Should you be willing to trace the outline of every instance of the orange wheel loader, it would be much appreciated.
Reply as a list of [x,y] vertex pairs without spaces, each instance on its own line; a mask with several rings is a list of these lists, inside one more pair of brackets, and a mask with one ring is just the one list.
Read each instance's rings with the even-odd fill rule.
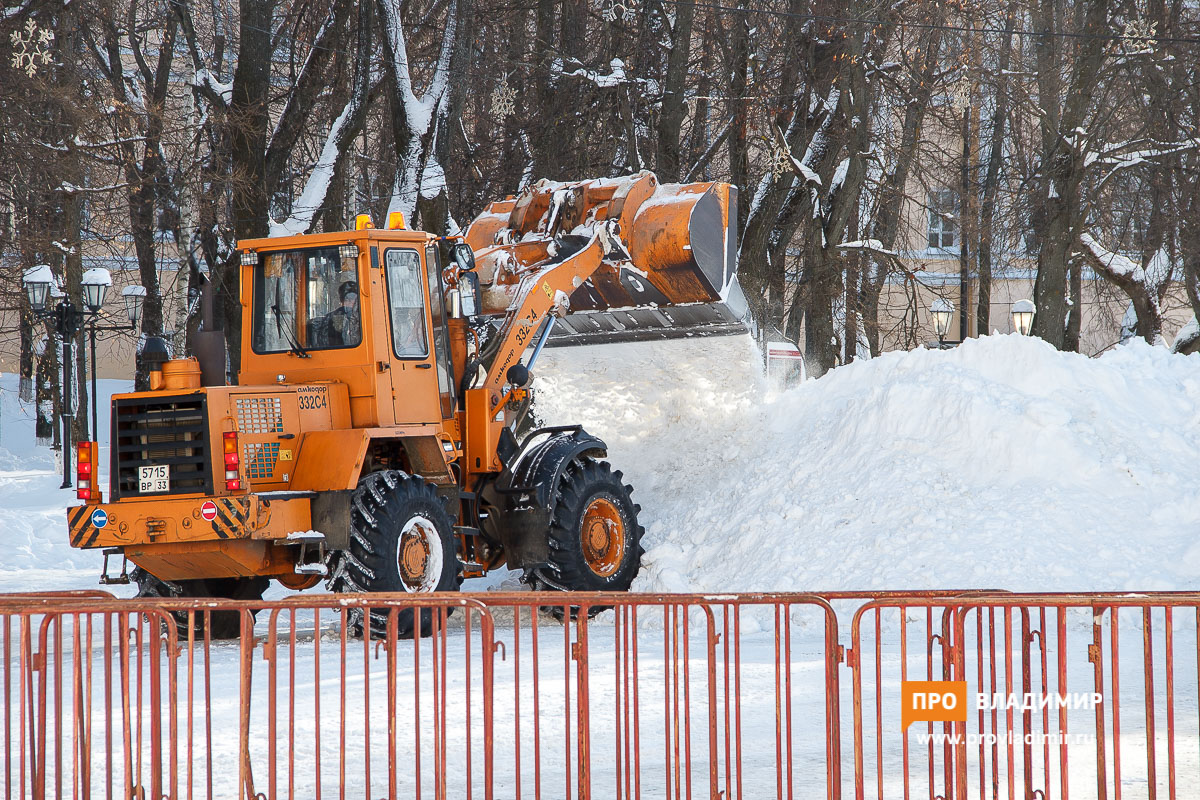
[[[540,182],[517,197],[490,205],[457,241],[406,228],[399,213],[378,229],[360,215],[353,231],[241,241],[241,366],[236,385],[226,385],[223,343],[192,346],[199,358],[169,359],[162,343],[148,342],[142,353],[150,369],[151,390],[113,396],[108,497],[96,485],[98,447],[90,442],[79,443],[79,505],[66,511],[72,546],[105,549],[104,580],[135,580],[142,595],[258,598],[272,579],[299,591],[323,581],[336,592],[429,592],[457,590],[462,580],[507,565],[538,590],[627,590],[639,570],[642,530],[630,488],[605,460],[606,444],[578,426],[539,428],[518,439],[513,427],[529,405],[530,370],[543,346],[745,331],[736,273],[736,189],[727,184],[660,185],[650,172],[626,178],[564,183]],[[237,635],[237,616],[214,614],[209,627],[213,636]],[[430,621],[401,618],[401,634],[422,633]],[[109,577],[108,556],[124,556],[120,576]]]

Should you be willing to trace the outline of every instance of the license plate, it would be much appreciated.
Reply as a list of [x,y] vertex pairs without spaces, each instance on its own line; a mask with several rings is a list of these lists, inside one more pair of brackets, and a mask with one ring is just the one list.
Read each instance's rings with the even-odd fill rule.
[[139,493],[157,493],[169,491],[169,467],[165,465],[139,466]]

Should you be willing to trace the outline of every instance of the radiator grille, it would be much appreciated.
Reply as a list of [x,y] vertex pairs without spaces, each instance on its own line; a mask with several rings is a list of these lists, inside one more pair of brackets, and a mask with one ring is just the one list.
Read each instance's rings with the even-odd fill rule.
[[237,398],[236,405],[239,431],[243,434],[260,434],[281,433],[283,429],[283,420],[281,399],[277,396]]
[[118,399],[113,405],[113,431],[111,494],[113,498],[139,495],[139,466],[167,465],[169,469],[169,490],[165,494],[212,493],[212,474],[208,438],[206,399],[203,394],[171,397],[153,397]]
[[280,443],[276,442],[266,443],[248,443],[244,445],[244,460],[247,466],[247,472],[249,480],[267,479],[273,477],[280,450]]

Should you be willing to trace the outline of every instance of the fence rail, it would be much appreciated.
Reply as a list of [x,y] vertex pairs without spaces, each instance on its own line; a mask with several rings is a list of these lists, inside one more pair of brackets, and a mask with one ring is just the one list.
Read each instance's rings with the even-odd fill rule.
[[[1024,594],[949,592],[734,595],[573,595],[526,593],[340,596],[300,595],[277,601],[119,600],[104,592],[0,595],[4,745],[0,752],[4,797],[271,798],[345,797],[586,798],[912,798],[1189,797],[1200,782],[1200,594]],[[952,720],[901,723],[905,681],[957,681],[965,685],[970,708]],[[213,620],[238,623],[239,639],[213,639]],[[425,638],[401,638],[414,616],[424,618]]]

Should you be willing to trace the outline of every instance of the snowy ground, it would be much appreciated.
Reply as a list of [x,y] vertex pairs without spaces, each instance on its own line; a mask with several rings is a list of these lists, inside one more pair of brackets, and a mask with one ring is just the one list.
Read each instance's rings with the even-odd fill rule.
[[[1200,574],[1200,545],[1195,544],[1197,474],[1191,464],[1200,447],[1200,356],[1182,357],[1137,343],[1094,359],[1057,352],[1038,340],[1004,336],[969,341],[955,350],[888,354],[784,391],[765,384],[749,339],[734,338],[547,350],[537,368],[538,412],[545,423],[579,422],[609,443],[609,459],[635,488],[648,550],[636,590],[708,592],[926,588],[996,588],[1039,591],[1193,589]],[[15,377],[0,376],[0,539],[8,546],[0,572],[0,592],[96,588],[100,556],[68,547],[62,510],[73,501],[48,450],[34,448],[32,410],[17,402]],[[744,629],[746,797],[775,791],[774,636]],[[797,789],[821,791],[823,755],[819,625],[813,618],[797,621],[792,663]],[[512,789],[517,741],[526,741],[520,775],[531,782],[529,632],[510,625],[497,632],[509,652],[519,643],[525,654],[520,675],[507,659],[497,669],[500,788]],[[590,645],[596,717],[596,786],[612,786],[617,775],[613,691],[620,675],[610,619],[600,618]],[[545,796],[562,796],[570,754],[561,736],[571,714],[563,690],[562,628],[543,621],[561,649],[544,651],[545,673],[558,677],[540,686],[542,735]],[[646,796],[661,796],[667,745],[662,693],[667,665],[657,629],[641,632]],[[311,634],[298,647],[297,703],[310,706],[322,697],[323,785],[337,786],[339,684],[328,644],[322,645],[327,672],[307,678],[316,652]],[[214,752],[217,784],[231,790],[236,704],[237,646],[219,644],[212,655],[213,687],[231,687],[214,701],[215,727],[226,731]],[[353,655],[348,663],[347,719],[362,718],[361,688],[384,697],[387,666]],[[693,698],[695,791],[706,793],[706,696],[697,683]],[[1124,718],[1126,783],[1146,789],[1138,719]],[[467,634],[456,628],[447,647],[450,676],[465,672]],[[1194,726],[1177,737],[1183,774],[1196,776],[1200,760],[1181,761],[1197,750]],[[1177,676],[1177,702],[1195,709],[1196,669]],[[1194,619],[1177,620],[1176,652],[1196,652]],[[843,669],[843,763],[851,763],[850,699]],[[884,682],[893,694],[900,657],[893,641],[885,646]],[[447,756],[457,767],[465,753],[466,731],[452,725]],[[1069,632],[1083,651],[1091,635],[1090,617],[1074,619]],[[1090,668],[1083,657],[1070,670],[1072,690],[1090,686]],[[514,575],[501,573],[464,589],[513,588]],[[1072,771],[1086,784],[1088,746],[1072,751]],[[1141,633],[1122,627],[1122,651],[1138,654]],[[301,731],[297,757],[316,751],[312,725]],[[695,629],[690,665],[698,676],[706,667]],[[373,791],[386,789],[380,754],[372,778]],[[265,745],[255,738],[256,776],[264,773]],[[1121,699],[1136,703],[1137,680],[1126,678]],[[405,753],[418,750],[405,727],[397,740]],[[265,672],[256,666],[255,698],[265,691]],[[884,753],[890,775],[900,755],[891,745]],[[346,780],[361,786],[362,763],[355,763]],[[368,750],[379,754],[387,742],[377,731]],[[514,735],[517,702],[523,703],[521,737]],[[424,714],[401,701],[401,719]],[[125,385],[101,382],[104,397]],[[107,447],[101,453],[102,486],[107,472]]]

